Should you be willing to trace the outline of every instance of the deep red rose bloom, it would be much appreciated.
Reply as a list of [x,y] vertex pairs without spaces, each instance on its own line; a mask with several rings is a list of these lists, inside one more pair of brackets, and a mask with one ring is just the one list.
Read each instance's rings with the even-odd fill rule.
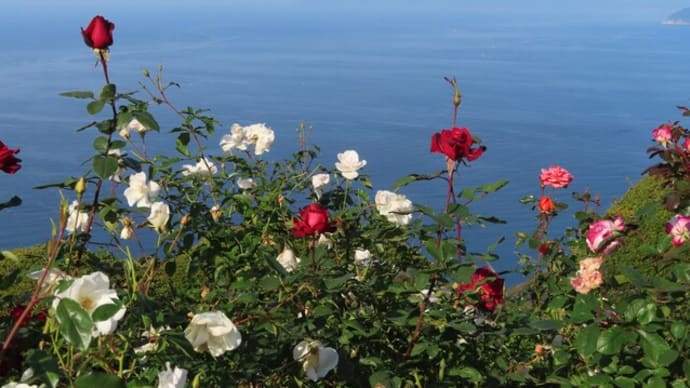
[[[504,288],[504,280],[499,277],[495,272],[488,267],[482,267],[477,269],[473,275],[469,284],[460,285],[457,290],[457,295],[462,298],[464,291],[476,291],[479,296],[480,300],[475,306],[480,309],[488,311],[494,311],[496,307],[504,302],[503,296]],[[492,280],[484,282],[480,285],[476,285],[486,279],[492,279]]]
[[468,128],[453,128],[449,130],[445,129],[432,135],[431,146],[430,152],[435,153],[440,153],[445,154],[450,160],[458,161],[465,159],[468,161],[472,161],[480,157],[487,147],[482,146],[471,148],[474,142]]
[[88,25],[86,29],[82,28],[81,30],[85,44],[90,47],[96,49],[108,49],[109,46],[113,44],[113,39],[112,32],[116,26],[102,16],[95,16]]
[[0,169],[6,173],[13,174],[22,167],[18,164],[22,160],[17,158],[13,155],[19,153],[20,149],[13,150],[8,148],[5,144],[0,141]]
[[300,215],[293,220],[293,235],[296,237],[303,237],[323,233],[332,230],[332,223],[328,221],[329,215],[327,209],[324,208],[317,204],[311,204],[300,210]]
[[552,213],[555,209],[555,205],[552,199],[548,196],[542,196],[542,197],[539,201],[538,205],[539,209],[542,213]]

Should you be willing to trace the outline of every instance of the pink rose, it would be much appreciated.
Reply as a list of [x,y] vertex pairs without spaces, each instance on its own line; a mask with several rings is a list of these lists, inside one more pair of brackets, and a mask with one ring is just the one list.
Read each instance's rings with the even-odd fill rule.
[[328,210],[317,204],[313,203],[300,210],[300,214],[299,217],[293,220],[293,228],[292,232],[295,237],[304,237],[310,235],[315,235],[330,231],[332,228],[332,224],[329,220]]
[[663,124],[657,128],[652,131],[652,135],[657,143],[661,144],[662,146],[666,147],[667,143],[672,140],[672,126],[669,124]]
[[620,234],[625,228],[624,220],[620,217],[616,217],[614,221],[606,220],[600,220],[591,224],[586,234],[586,241],[589,248],[592,252],[597,253],[603,251],[603,253],[608,254],[613,253],[621,244],[617,241],[612,241],[612,239],[620,235]]
[[573,180],[573,176],[565,169],[559,166],[552,166],[547,169],[541,169],[540,182],[542,187],[549,186],[556,188],[564,188],[568,186]]
[[603,257],[593,257],[581,260],[579,263],[580,268],[577,273],[575,278],[571,278],[570,284],[577,293],[586,294],[592,290],[599,287],[603,282],[603,276],[599,270],[604,261]]
[[679,214],[671,219],[665,226],[666,233],[672,236],[671,244],[674,246],[680,246],[686,241],[690,238],[690,217]]

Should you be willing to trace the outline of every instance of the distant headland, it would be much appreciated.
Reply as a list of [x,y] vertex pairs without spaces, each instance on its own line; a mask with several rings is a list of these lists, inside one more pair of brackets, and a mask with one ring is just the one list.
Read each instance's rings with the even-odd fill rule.
[[662,21],[662,24],[669,25],[690,25],[690,8],[684,8],[670,15],[669,17]]

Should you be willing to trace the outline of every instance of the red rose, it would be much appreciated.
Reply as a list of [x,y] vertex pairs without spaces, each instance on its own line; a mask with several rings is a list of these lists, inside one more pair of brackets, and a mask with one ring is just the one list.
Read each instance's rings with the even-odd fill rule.
[[0,169],[6,173],[13,174],[22,167],[18,164],[22,160],[17,158],[13,155],[19,153],[20,149],[13,150],[9,149],[5,144],[0,141]]
[[300,210],[300,216],[293,220],[293,235],[296,237],[303,237],[322,233],[332,230],[332,224],[328,221],[329,215],[327,209],[324,208],[317,204],[311,204]]
[[542,197],[539,201],[538,205],[539,209],[542,213],[553,213],[555,209],[555,205],[552,199],[548,196],[542,196]]
[[115,27],[115,25],[103,17],[101,16],[95,16],[88,25],[86,29],[82,28],[81,30],[85,44],[90,47],[96,49],[108,49],[109,46],[113,44],[113,39],[112,32]]
[[[457,295],[462,298],[464,291],[476,291],[479,296],[480,300],[475,306],[480,309],[488,311],[494,311],[497,306],[503,303],[504,281],[492,270],[488,267],[482,267],[477,269],[473,275],[469,284],[460,285],[457,290]],[[493,278],[493,280],[486,281],[484,280]],[[481,282],[483,284],[476,285]]]
[[468,128],[453,128],[450,130],[444,129],[440,132],[435,133],[432,137],[431,144],[431,152],[445,154],[450,160],[459,161],[465,158],[470,162],[480,157],[487,147],[483,146],[472,148],[474,142]]

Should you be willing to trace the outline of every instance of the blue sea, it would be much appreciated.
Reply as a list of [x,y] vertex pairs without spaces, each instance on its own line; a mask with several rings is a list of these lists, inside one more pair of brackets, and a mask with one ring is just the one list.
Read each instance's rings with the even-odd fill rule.
[[[78,175],[86,169],[95,132],[75,133],[75,129],[91,121],[81,101],[57,96],[67,90],[98,90],[102,85],[102,73],[78,32],[99,12],[116,24],[110,64],[111,79],[120,91],[139,90],[143,67],[154,71],[162,64],[165,78],[182,86],[169,92],[174,104],[209,109],[224,125],[208,143],[212,149],[233,123],[265,122],[276,131],[277,141],[267,157],[281,159],[297,148],[296,129],[301,122],[314,127],[310,140],[322,147],[321,163],[332,166],[338,152],[354,148],[368,163],[363,172],[370,174],[375,189],[388,189],[394,181],[409,173],[431,173],[445,168],[442,155],[429,153],[430,135],[452,124],[452,91],[442,77],[457,77],[463,97],[458,121],[489,147],[483,157],[460,170],[460,188],[509,179],[509,186],[473,206],[475,211],[505,219],[508,224],[470,230],[465,233],[469,250],[480,251],[504,235],[498,269],[512,268],[517,264],[513,236],[516,231],[533,231],[536,226],[533,210],[517,203],[522,196],[539,193],[539,170],[558,163],[576,176],[572,185],[555,196],[557,200],[568,200],[572,191],[599,193],[604,208],[623,195],[650,163],[644,151],[651,143],[651,130],[662,123],[682,118],[675,105],[690,105],[690,49],[690,27],[660,25],[660,18],[572,18],[549,15],[479,10],[458,5],[447,9],[387,9],[308,7],[278,1],[268,8],[229,4],[207,8],[166,6],[162,1],[156,6],[58,7],[47,2],[15,4],[0,16],[0,139],[12,148],[21,147],[22,169],[15,175],[0,174],[0,202],[19,194],[24,205],[0,212],[0,250],[45,242],[57,217],[58,191],[32,188]],[[415,202],[442,208],[445,194],[443,183],[417,183],[400,190]],[[163,135],[176,121],[165,108],[152,109],[165,129],[147,138],[152,147],[174,151],[173,137]],[[574,222],[568,213],[561,215],[559,228]]]

